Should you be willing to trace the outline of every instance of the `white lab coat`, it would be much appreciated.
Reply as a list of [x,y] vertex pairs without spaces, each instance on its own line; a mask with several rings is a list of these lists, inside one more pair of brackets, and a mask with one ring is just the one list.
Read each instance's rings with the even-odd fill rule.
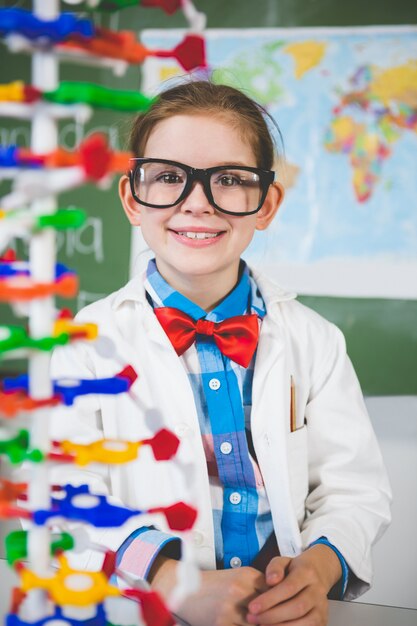
[[[340,550],[352,571],[346,598],[352,598],[366,591],[372,578],[371,547],[389,523],[390,490],[379,448],[368,417],[357,378],[346,354],[344,338],[337,328],[261,275],[252,272],[267,306],[267,315],[262,323],[254,373],[251,424],[253,443],[271,507],[275,531],[281,555],[295,556],[317,538],[324,536]],[[78,321],[95,321],[99,326],[100,332],[114,342],[116,353],[111,354],[108,343],[77,342],[66,348],[57,349],[53,358],[53,377],[111,377],[127,364],[133,365],[139,376],[130,393],[119,396],[92,396],[77,399],[75,408],[57,411],[53,423],[53,438],[89,441],[101,437],[126,439],[132,441],[149,437],[163,425],[179,435],[181,445],[174,461],[155,463],[149,448],[141,448],[138,460],[122,466],[57,467],[54,479],[63,482],[89,482],[95,490],[106,491],[127,506],[143,509],[182,500],[198,506],[198,517],[193,532],[196,559],[203,569],[215,568],[214,537],[207,468],[193,396],[186,372],[146,299],[141,277],[136,277],[120,290],[82,310],[77,316]],[[92,538],[115,550],[137,526],[152,523],[167,531],[164,516],[145,518],[132,518],[121,528],[92,532]],[[290,430],[291,376],[295,387],[297,430]],[[91,554],[85,565],[92,566]]]

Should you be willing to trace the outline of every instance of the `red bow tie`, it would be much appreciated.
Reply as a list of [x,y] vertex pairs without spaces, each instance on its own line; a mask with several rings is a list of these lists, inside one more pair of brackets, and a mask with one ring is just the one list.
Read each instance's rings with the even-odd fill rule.
[[194,342],[197,334],[213,336],[215,343],[223,354],[245,368],[249,365],[257,346],[259,330],[258,321],[258,316],[255,314],[232,317],[222,322],[217,323],[202,319],[196,321],[178,309],[169,307],[161,307],[154,310],[156,316],[171,342],[178,355],[183,354]]

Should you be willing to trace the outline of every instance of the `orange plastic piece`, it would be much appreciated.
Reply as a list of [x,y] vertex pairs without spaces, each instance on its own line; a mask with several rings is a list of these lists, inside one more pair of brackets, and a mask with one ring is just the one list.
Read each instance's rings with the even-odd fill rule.
[[20,497],[26,494],[27,488],[27,483],[14,483],[5,479],[0,478],[0,502],[6,502],[8,503],[13,502]]
[[60,566],[58,571],[53,573],[50,577],[43,577],[36,574],[20,562],[16,564],[16,569],[20,577],[22,591],[27,592],[36,588],[45,590],[53,601],[60,606],[86,606],[101,603],[106,597],[122,595],[118,588],[110,584],[105,573],[101,571],[92,572],[72,569],[64,556],[60,555],[57,560]]
[[149,52],[146,47],[137,41],[134,33],[130,31],[121,31],[117,32],[101,27],[96,27],[95,32],[95,37],[91,39],[74,39],[59,44],[58,48],[65,49],[80,49],[92,54],[115,59],[124,60],[129,63],[136,64],[142,64]]
[[69,298],[73,297],[77,294],[78,288],[78,278],[73,274],[65,274],[52,283],[34,283],[28,276],[18,276],[10,278],[6,280],[0,280],[0,301],[28,301],[38,298],[44,298],[53,295]]
[[30,397],[26,394],[20,391],[4,393],[0,391],[0,413],[3,417],[12,418],[17,414],[21,412],[26,412],[49,406],[49,407],[59,405],[62,401],[59,395],[55,395],[49,398],[36,400]]

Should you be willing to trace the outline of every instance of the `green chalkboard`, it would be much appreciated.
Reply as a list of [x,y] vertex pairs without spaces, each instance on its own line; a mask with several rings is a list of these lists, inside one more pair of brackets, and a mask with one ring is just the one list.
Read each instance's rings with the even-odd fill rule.
[[[398,300],[330,298],[301,296],[301,300],[337,324],[345,334],[349,351],[365,393],[371,395],[417,394],[417,301]],[[85,208],[90,216],[83,230],[60,235],[58,240],[59,260],[74,268],[80,275],[81,288],[79,297],[68,304],[75,309],[120,287],[129,278],[130,228],[120,206],[117,194],[117,180],[108,189],[100,190],[91,185],[60,196],[59,205]],[[404,24],[412,24],[417,22],[417,5],[415,0],[390,0],[381,4],[380,0],[352,0],[343,4],[331,0],[195,0],[195,5],[208,16],[208,27],[218,28],[287,27]],[[94,131],[107,129],[113,149],[124,149],[131,115],[97,110],[83,129],[70,121],[60,122],[60,141],[69,148],[75,147],[78,138]],[[137,8],[126,9],[114,15],[93,13],[95,21],[112,28],[133,30],[137,33],[146,28],[175,28],[187,26],[181,13],[169,17],[158,9]],[[63,64],[59,76],[64,80],[86,80],[121,89],[141,88],[141,69],[133,66],[120,78],[114,76],[110,70]],[[1,50],[0,83],[20,79],[30,82],[31,70],[30,57],[23,54],[12,55],[3,46]],[[0,142],[28,145],[29,129],[27,122],[0,119]],[[0,305],[1,320],[12,321],[6,305]],[[16,2],[0,2],[0,7],[13,7]],[[0,185],[0,196],[5,193],[7,187],[4,183]],[[30,1],[18,4],[30,9]],[[62,9],[71,10],[71,5],[63,5]],[[0,363],[0,369],[5,369],[6,363]],[[7,370],[14,362],[8,361]],[[24,254],[24,245],[18,248]]]

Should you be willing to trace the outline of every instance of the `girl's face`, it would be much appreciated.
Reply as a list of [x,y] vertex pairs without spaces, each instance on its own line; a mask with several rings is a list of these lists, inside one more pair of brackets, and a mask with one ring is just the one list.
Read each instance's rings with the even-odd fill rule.
[[[272,220],[283,197],[282,187],[275,184],[269,188],[268,194],[261,210],[254,215],[240,216],[227,215],[216,210],[208,201],[200,182],[195,183],[190,195],[174,207],[162,209],[150,208],[137,203],[132,197],[127,177],[122,177],[120,184],[120,197],[131,225],[140,226],[145,240],[154,253],[159,271],[168,283],[176,289],[183,292],[194,285],[198,286],[214,284],[225,295],[233,288],[237,280],[240,256],[250,243],[256,229],[265,229]],[[148,139],[143,157],[173,160],[197,168],[207,168],[224,164],[231,164],[256,167],[257,163],[250,143],[244,140],[232,120],[208,115],[177,115],[160,122],[155,126]],[[193,233],[200,233],[197,239]]]

